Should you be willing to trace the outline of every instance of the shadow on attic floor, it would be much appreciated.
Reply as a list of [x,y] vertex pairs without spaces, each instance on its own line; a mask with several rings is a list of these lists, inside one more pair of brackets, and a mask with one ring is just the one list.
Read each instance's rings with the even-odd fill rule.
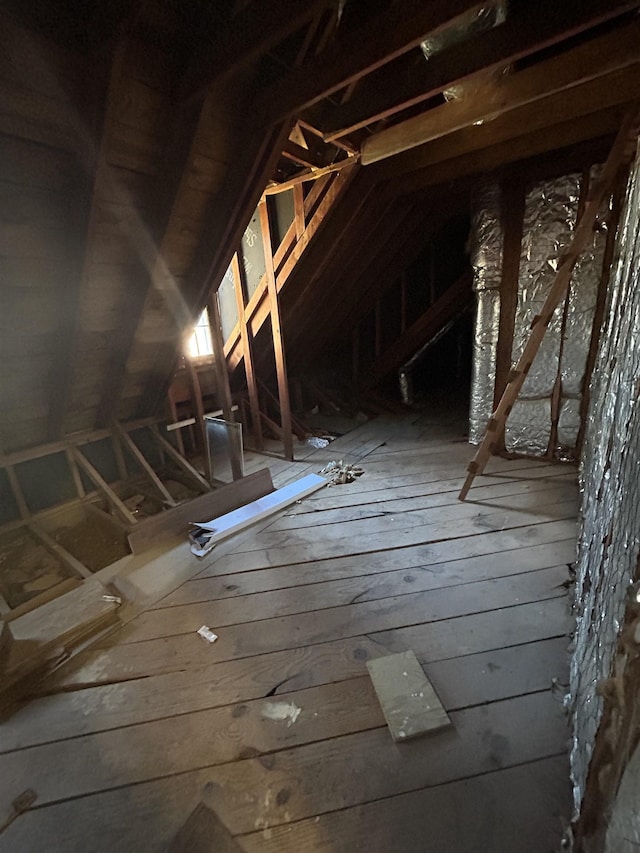
[[[371,421],[300,463],[267,460],[278,486],[340,455],[366,469],[357,482],[321,491],[285,513],[223,544],[202,562],[201,572],[123,628],[105,647],[85,652],[44,687],[51,693],[34,700],[1,726],[3,814],[26,787],[35,790],[38,801],[0,836],[0,851],[164,851],[194,808],[203,798],[234,836],[239,849],[253,853],[356,853],[472,853],[539,853],[556,849],[570,805],[566,723],[561,702],[550,690],[552,680],[567,681],[567,635],[572,625],[564,585],[575,548],[575,470],[539,462],[493,460],[463,505],[456,500],[471,450],[462,437],[462,423],[422,414]],[[366,671],[366,659],[413,648],[452,719],[453,727],[399,746],[392,741]],[[303,710],[294,725],[263,718],[264,701],[292,701]],[[220,635],[212,646],[195,633],[203,623]],[[251,454],[247,469],[265,464],[265,458]]]

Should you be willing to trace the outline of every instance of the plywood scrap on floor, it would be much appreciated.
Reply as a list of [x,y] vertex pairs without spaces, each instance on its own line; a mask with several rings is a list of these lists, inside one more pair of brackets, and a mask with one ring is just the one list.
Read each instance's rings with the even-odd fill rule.
[[174,537],[187,535],[190,523],[199,517],[215,518],[239,508],[245,504],[272,493],[274,489],[270,472],[266,467],[256,472],[181,505],[162,512],[140,523],[131,533],[128,538],[130,548],[134,554],[139,554],[160,543]]
[[193,811],[172,842],[168,853],[242,853],[242,849],[236,842],[212,809],[200,803]]
[[326,486],[327,482],[324,478],[314,474],[309,474],[263,497],[253,501],[231,512],[207,522],[198,522],[197,527],[211,534],[207,539],[207,546],[214,544],[250,526]]
[[414,652],[410,650],[404,652],[367,661],[367,667],[386,720],[394,740],[402,741],[449,726],[451,722],[434,689],[419,663]]
[[88,579],[81,586],[14,620],[5,629],[10,631],[10,645],[0,685],[0,705],[6,705],[17,700],[29,683],[44,674],[48,668],[66,657],[77,645],[118,621],[117,612],[118,604],[97,579]]

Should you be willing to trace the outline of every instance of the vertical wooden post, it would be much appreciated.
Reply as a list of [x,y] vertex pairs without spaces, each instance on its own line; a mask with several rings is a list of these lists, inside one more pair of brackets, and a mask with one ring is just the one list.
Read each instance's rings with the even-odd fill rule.
[[305,219],[303,183],[293,186],[294,212],[294,219],[296,231],[296,237],[298,242],[304,237],[306,226]]
[[[525,188],[523,183],[518,181],[509,181],[502,186],[501,197],[501,216],[503,231],[503,251],[502,274],[500,285],[500,312],[498,338],[496,350],[496,368],[493,404],[494,410],[505,391],[512,363],[512,354],[515,320],[517,306],[519,274],[525,202]],[[504,449],[504,427],[496,437],[495,451]]]
[[268,289],[268,295],[278,386],[281,421],[283,431],[284,453],[287,459],[293,460],[293,441],[289,394],[285,354],[282,336],[279,306],[273,259],[267,203],[263,198],[259,206],[259,210],[265,259]]
[[186,361],[188,366],[192,388],[192,397],[199,431],[201,438],[201,442],[203,454],[203,462],[205,473],[208,479],[211,483],[212,475],[209,463],[206,430],[204,419],[204,407],[201,390],[200,382],[196,368],[191,359],[187,357]]
[[238,253],[235,253],[232,260],[232,269],[234,281],[234,287],[245,369],[250,407],[255,449],[260,452],[263,448],[263,440],[259,401],[256,378],[254,367],[251,328],[246,315],[243,283],[240,268]]
[[209,313],[209,320],[215,364],[218,396],[218,401],[226,421],[233,421],[232,402],[228,371],[226,365],[226,359],[224,353],[224,344],[218,298],[218,292],[212,292],[208,305]]
[[[173,423],[174,422],[178,422],[178,417],[177,408],[173,393],[172,386],[170,386],[167,395],[170,410]],[[175,440],[179,452],[184,458],[185,454],[185,450],[184,443],[180,429],[175,431]]]
[[31,515],[25,500],[24,495],[13,466],[9,465],[5,469],[7,473],[8,480],[19,511],[20,517],[25,520],[29,519]]
[[[224,353],[224,344],[218,298],[218,292],[212,292],[209,302],[209,321],[214,353],[217,385],[219,403],[223,411],[223,416],[226,421],[233,422],[233,406],[226,360]],[[236,480],[242,478],[242,468],[239,456],[235,451],[235,445],[230,444],[230,460],[233,479]]]

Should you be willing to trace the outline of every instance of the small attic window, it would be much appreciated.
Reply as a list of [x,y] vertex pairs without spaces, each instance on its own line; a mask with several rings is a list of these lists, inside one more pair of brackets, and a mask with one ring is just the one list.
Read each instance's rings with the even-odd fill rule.
[[188,342],[187,353],[190,357],[195,358],[205,357],[213,355],[213,351],[208,311],[206,308],[200,316],[192,335]]

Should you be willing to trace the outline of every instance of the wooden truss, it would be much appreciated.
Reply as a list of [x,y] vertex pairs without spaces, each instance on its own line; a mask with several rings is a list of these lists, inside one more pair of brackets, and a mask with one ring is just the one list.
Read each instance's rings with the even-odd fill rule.
[[612,188],[619,168],[633,157],[640,126],[640,113],[637,106],[627,113],[619,130],[599,179],[590,192],[576,226],[572,241],[561,260],[554,280],[539,315],[534,318],[531,333],[520,358],[508,377],[508,382],[500,400],[487,425],[487,430],[478,450],[468,467],[468,475],[459,496],[461,502],[465,499],[476,475],[482,473],[501,435],[508,417],[517,399],[555,311],[566,295],[573,269],[591,237],[598,212],[603,201]]

